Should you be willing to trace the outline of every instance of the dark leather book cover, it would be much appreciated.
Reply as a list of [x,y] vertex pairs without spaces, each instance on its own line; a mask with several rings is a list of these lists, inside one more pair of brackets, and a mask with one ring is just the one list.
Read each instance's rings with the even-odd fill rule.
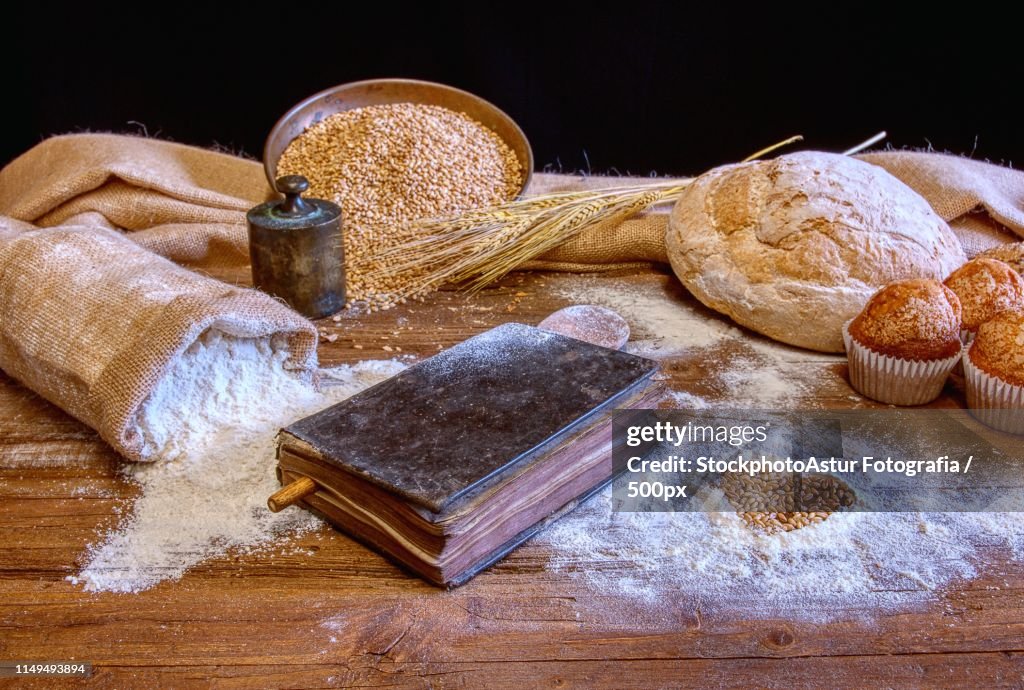
[[511,322],[477,336],[413,366],[394,377],[288,427],[284,432],[309,445],[327,462],[435,513],[480,486],[500,480],[500,475],[537,456],[585,426],[592,419],[630,397],[658,369],[655,361]]

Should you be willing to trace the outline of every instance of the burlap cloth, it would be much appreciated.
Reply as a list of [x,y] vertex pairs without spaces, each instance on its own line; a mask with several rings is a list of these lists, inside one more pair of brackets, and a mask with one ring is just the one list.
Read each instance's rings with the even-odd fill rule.
[[[245,211],[269,197],[261,163],[159,140],[99,134],[57,136],[39,144],[0,171],[0,368],[90,426],[127,458],[141,459],[142,442],[133,423],[139,406],[180,353],[209,327],[242,337],[277,336],[287,343],[292,368],[307,371],[316,365],[316,330],[309,322],[266,295],[213,278],[244,283],[248,260]],[[1024,173],[961,158],[928,153],[890,152],[863,155],[864,159],[884,167],[922,194],[956,231],[969,256],[1024,233]],[[668,206],[642,213],[614,227],[600,226],[586,231],[528,265],[532,268],[590,271],[667,261],[664,242]],[[624,179],[536,173],[530,194],[624,184]]]
[[[857,157],[886,169],[928,200],[939,216],[948,222],[960,241],[968,257],[1005,242],[1020,240],[1024,233],[1024,172],[950,155],[905,151],[863,154]],[[559,247],[529,264],[525,268],[576,271],[598,271],[652,262],[667,263],[664,237],[671,205],[666,204],[637,215],[615,227],[597,227],[584,231]],[[569,176],[535,174],[530,192],[565,191],[623,185],[623,178]]]

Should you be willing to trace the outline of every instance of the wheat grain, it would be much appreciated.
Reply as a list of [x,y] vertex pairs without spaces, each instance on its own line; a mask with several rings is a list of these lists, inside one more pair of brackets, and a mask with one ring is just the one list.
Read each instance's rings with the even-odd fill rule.
[[409,291],[403,282],[414,278],[388,271],[387,259],[378,258],[389,248],[418,237],[402,230],[410,220],[426,217],[452,216],[474,208],[489,206],[514,198],[521,188],[524,173],[515,155],[497,134],[464,114],[436,106],[402,103],[359,108],[334,114],[311,126],[291,142],[278,162],[278,174],[302,174],[310,180],[309,196],[331,200],[342,208],[347,290],[349,300],[364,301],[375,307],[386,306]]

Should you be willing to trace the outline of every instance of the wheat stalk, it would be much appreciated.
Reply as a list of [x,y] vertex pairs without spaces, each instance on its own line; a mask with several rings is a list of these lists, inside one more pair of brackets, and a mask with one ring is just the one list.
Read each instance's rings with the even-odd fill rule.
[[447,283],[463,284],[473,292],[500,278],[521,264],[556,247],[586,228],[605,223],[616,223],[657,203],[672,200],[689,184],[690,180],[674,180],[670,182],[588,191],[550,194],[527,198],[484,209],[470,211],[456,218],[423,220],[415,222],[417,239],[384,250],[374,259],[380,270],[387,273],[416,273],[420,278],[411,284],[404,281],[407,293],[397,297],[416,296]]
[[789,138],[771,145],[760,150],[743,159],[743,162],[750,162],[758,159],[778,149],[803,140],[803,135],[796,135]]
[[[586,229],[597,225],[618,223],[635,214],[657,204],[675,201],[694,178],[686,178],[601,189],[549,194],[519,199],[488,208],[469,211],[457,217],[414,221],[400,229],[399,235],[416,238],[387,248],[366,260],[367,265],[353,267],[372,277],[404,277],[391,283],[399,286],[393,296],[396,301],[422,295],[445,284],[461,284],[471,292],[477,291],[530,260],[562,244]],[[803,138],[795,136],[761,150],[743,160],[748,162]],[[849,151],[857,151],[879,140],[883,133]]]

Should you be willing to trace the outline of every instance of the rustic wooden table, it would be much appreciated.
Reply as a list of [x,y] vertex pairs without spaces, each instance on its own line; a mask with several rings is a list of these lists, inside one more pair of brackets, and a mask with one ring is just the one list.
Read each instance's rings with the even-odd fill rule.
[[[547,566],[552,554],[541,544],[528,543],[459,590],[438,591],[328,528],[295,539],[301,549],[220,558],[195,568],[182,578],[137,595],[91,594],[66,581],[87,546],[128,512],[136,489],[116,476],[117,456],[92,431],[0,373],[0,660],[78,659],[96,664],[92,679],[65,683],[77,687],[517,687],[895,687],[1024,686],[1024,572],[995,549],[977,579],[954,585],[921,611],[854,611],[825,623],[732,616],[711,618],[691,606],[667,600],[656,618],[624,595],[596,592]],[[521,274],[469,300],[453,291],[389,312],[347,316],[341,323],[325,322],[324,328],[340,337],[321,346],[321,361],[329,364],[406,354],[425,356],[510,319],[532,324],[570,302],[550,289],[558,274]],[[851,406],[843,365],[794,350],[791,366],[811,368],[816,400],[833,407]],[[715,399],[708,375],[719,360],[682,356],[664,361],[673,387]],[[666,272],[638,271],[595,280],[640,281],[692,306],[693,302]],[[53,680],[17,680],[11,687],[55,687]],[[601,565],[629,572],[629,561]]]

